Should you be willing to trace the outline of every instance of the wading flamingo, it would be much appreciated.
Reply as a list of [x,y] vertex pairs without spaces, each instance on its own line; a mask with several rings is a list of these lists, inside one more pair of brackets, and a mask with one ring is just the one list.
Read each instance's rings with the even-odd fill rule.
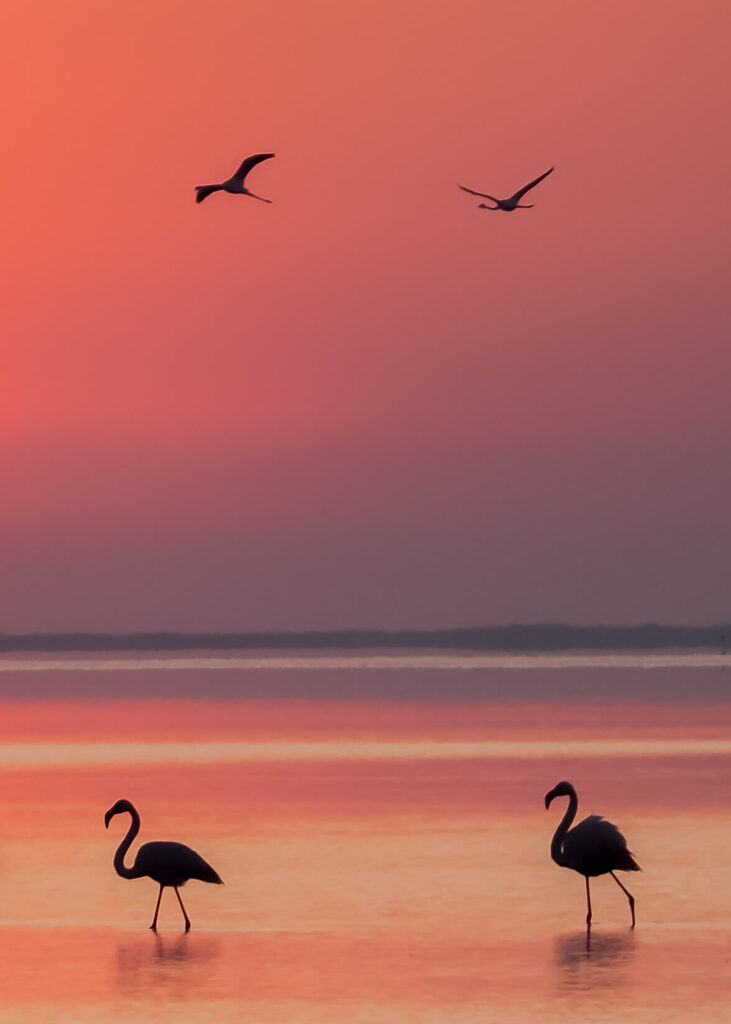
[[560,866],[572,869],[585,876],[587,903],[586,927],[591,925],[592,914],[589,885],[589,878],[609,873],[628,898],[631,912],[631,924],[635,926],[635,899],[614,874],[614,870],[633,871],[641,870],[627,847],[626,840],[614,824],[597,815],[590,815],[573,828],[568,829],[576,816],[578,801],[574,787],[569,782],[561,781],[545,796],[545,806],[547,810],[553,799],[562,796],[569,797],[568,809],[555,832],[551,844],[551,857]]
[[528,191],[534,187],[550,174],[554,169],[553,165],[549,170],[545,172],[519,190],[510,197],[506,199],[498,199],[490,195],[473,190],[461,185],[457,186],[461,189],[473,195],[489,199],[497,205],[491,206],[484,203],[479,204],[478,208],[490,210],[499,210],[510,212],[519,208],[533,208],[533,204],[520,204],[520,200]]
[[110,820],[119,813],[131,814],[131,825],[114,856],[113,864],[117,874],[124,878],[151,877],[160,887],[154,917],[150,928],[155,932],[163,889],[173,886],[184,917],[186,933],[191,925],[177,889],[192,878],[215,884],[223,884],[217,872],[191,848],[176,842],[151,842],[143,844],[138,851],[133,865],[130,869],[124,865],[124,856],[140,829],[140,816],[129,800],[120,799],[105,814],[105,827],[109,827]]
[[247,189],[244,184],[244,180],[253,167],[266,160],[274,158],[274,153],[251,155],[245,159],[232,177],[221,183],[208,185],[196,186],[196,203],[199,203],[216,191],[224,191],[233,194],[247,195],[268,203],[273,201],[255,194]]

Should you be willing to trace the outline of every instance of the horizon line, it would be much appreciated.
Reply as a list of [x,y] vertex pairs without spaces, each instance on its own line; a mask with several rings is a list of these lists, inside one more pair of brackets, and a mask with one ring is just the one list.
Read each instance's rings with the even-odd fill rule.
[[578,625],[545,622],[484,626],[446,627],[427,629],[368,629],[225,631],[159,630],[111,631],[37,631],[21,633],[0,632],[0,652],[38,651],[57,652],[114,650],[273,649],[295,649],[450,648],[468,650],[539,651],[544,650],[613,648],[636,649],[718,647],[725,648],[731,633],[731,624],[695,626],[648,623],[633,625]]

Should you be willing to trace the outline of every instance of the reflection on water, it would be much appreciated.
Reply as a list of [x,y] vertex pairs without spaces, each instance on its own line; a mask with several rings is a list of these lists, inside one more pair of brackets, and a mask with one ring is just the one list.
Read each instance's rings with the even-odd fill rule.
[[635,933],[630,930],[620,933],[601,933],[596,927],[571,934],[559,936],[554,940],[554,961],[559,969],[558,974],[559,987],[564,990],[592,990],[599,986],[618,986],[626,980],[626,969],[635,952]]
[[219,954],[220,943],[216,938],[184,933],[172,938],[167,938],[148,930],[146,934],[126,937],[116,942],[116,987],[119,997],[143,997],[151,992],[164,993],[171,999],[185,999],[205,985],[212,973],[211,966]]

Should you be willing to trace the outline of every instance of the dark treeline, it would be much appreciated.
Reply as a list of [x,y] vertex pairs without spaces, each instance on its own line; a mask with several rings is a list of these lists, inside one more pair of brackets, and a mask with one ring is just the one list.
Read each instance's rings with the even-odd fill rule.
[[346,630],[340,631],[205,633],[146,632],[117,634],[109,633],[54,633],[0,634],[0,652],[56,652],[238,650],[267,650],[442,649],[484,651],[529,652],[571,650],[651,650],[665,648],[707,648],[724,650],[731,631],[731,625],[692,627],[649,624],[637,626],[574,626],[558,624],[534,624],[430,630]]

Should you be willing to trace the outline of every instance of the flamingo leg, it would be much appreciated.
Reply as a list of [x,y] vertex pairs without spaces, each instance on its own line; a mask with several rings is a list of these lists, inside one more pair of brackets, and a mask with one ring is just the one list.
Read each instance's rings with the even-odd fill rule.
[[173,887],[184,917],[185,923],[185,931],[186,933],[190,930],[191,924],[186,912],[181,898],[177,887]]
[[592,912],[590,896],[589,877],[585,876],[586,889],[587,903],[587,914],[586,919],[587,929],[589,929],[591,925],[592,916]]
[[160,887],[157,901],[153,919],[152,924],[148,927],[155,932],[157,931],[157,921],[161,900],[163,889],[163,885],[160,883]]
[[631,913],[631,927],[635,928],[635,901],[632,895],[614,874],[611,870],[609,873],[625,894],[627,897],[629,902]]

